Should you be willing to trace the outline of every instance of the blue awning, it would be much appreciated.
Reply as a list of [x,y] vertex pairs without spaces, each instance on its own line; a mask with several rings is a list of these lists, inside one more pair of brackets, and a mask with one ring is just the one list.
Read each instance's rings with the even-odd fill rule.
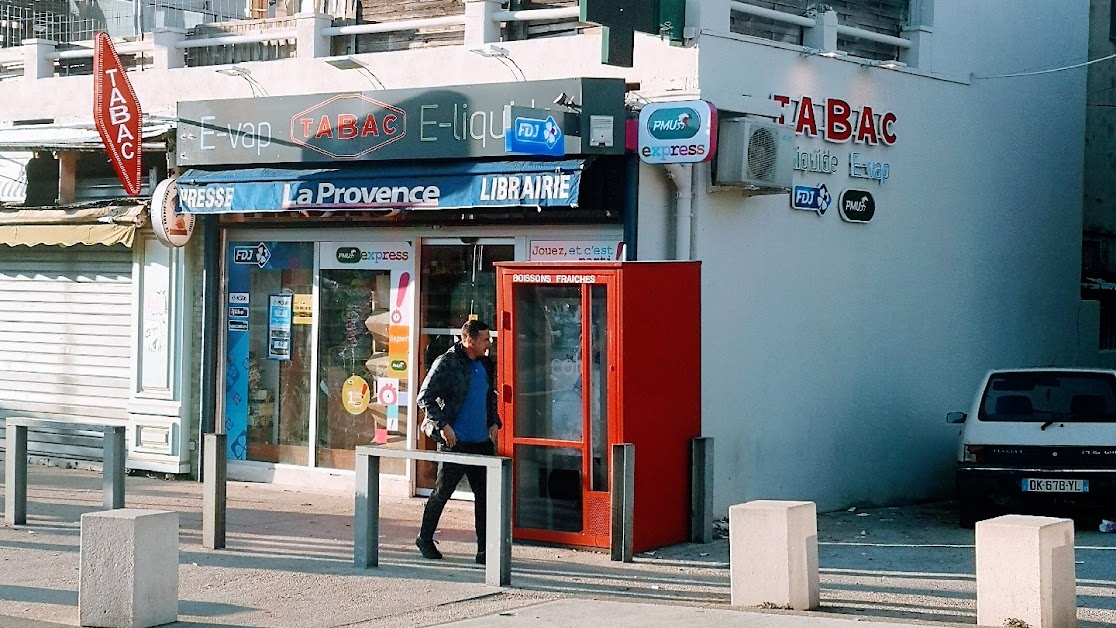
[[218,171],[188,170],[177,179],[178,211],[199,214],[251,212],[366,210],[428,210],[497,207],[574,207],[578,205],[581,175],[585,165],[585,160],[571,159],[557,161],[439,162],[399,165],[364,165],[342,168],[308,169],[255,168]]

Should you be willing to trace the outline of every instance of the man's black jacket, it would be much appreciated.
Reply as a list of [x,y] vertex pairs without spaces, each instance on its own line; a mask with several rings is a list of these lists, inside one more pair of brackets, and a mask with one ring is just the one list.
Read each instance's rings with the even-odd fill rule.
[[[440,429],[448,424],[453,426],[469,392],[472,370],[472,362],[460,343],[455,343],[452,347],[434,361],[419,391],[417,405],[426,412],[426,418],[434,421]],[[480,356],[480,360],[485,369],[488,379],[488,387],[486,403],[487,426],[502,426],[497,410],[496,373],[494,360],[487,356]]]

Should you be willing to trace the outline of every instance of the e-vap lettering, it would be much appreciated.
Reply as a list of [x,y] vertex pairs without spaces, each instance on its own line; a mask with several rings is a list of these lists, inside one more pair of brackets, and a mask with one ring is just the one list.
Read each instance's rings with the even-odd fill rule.
[[568,199],[570,195],[572,176],[568,174],[542,175],[495,175],[483,177],[481,181],[480,201],[519,201],[530,200],[535,201]]
[[272,138],[272,126],[268,121],[250,122],[240,122],[235,124],[229,123],[225,125],[225,131],[214,131],[216,116],[202,116],[200,120],[199,145],[200,150],[216,150],[216,145],[206,136],[223,137],[228,138],[231,149],[255,150],[258,156],[262,155],[262,151],[270,146]]
[[872,179],[881,185],[890,177],[890,164],[885,162],[860,161],[861,157],[861,153],[857,152],[851,152],[849,158],[849,176],[855,178]]

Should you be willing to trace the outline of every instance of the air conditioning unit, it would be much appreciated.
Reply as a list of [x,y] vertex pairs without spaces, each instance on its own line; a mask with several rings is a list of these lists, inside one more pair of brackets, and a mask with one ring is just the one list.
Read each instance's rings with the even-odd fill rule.
[[719,120],[719,127],[717,160],[714,172],[714,185],[719,186],[740,187],[762,193],[779,193],[788,191],[792,188],[793,165],[795,150],[794,132],[791,128],[768,121],[746,116]]

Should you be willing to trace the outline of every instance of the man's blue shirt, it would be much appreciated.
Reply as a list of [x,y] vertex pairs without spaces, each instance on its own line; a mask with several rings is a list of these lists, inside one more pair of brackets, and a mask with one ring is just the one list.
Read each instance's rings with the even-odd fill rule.
[[453,426],[457,439],[463,442],[476,443],[487,441],[489,437],[487,425],[486,406],[488,390],[488,378],[484,366],[480,360],[470,360],[471,373],[469,390],[460,412]]

